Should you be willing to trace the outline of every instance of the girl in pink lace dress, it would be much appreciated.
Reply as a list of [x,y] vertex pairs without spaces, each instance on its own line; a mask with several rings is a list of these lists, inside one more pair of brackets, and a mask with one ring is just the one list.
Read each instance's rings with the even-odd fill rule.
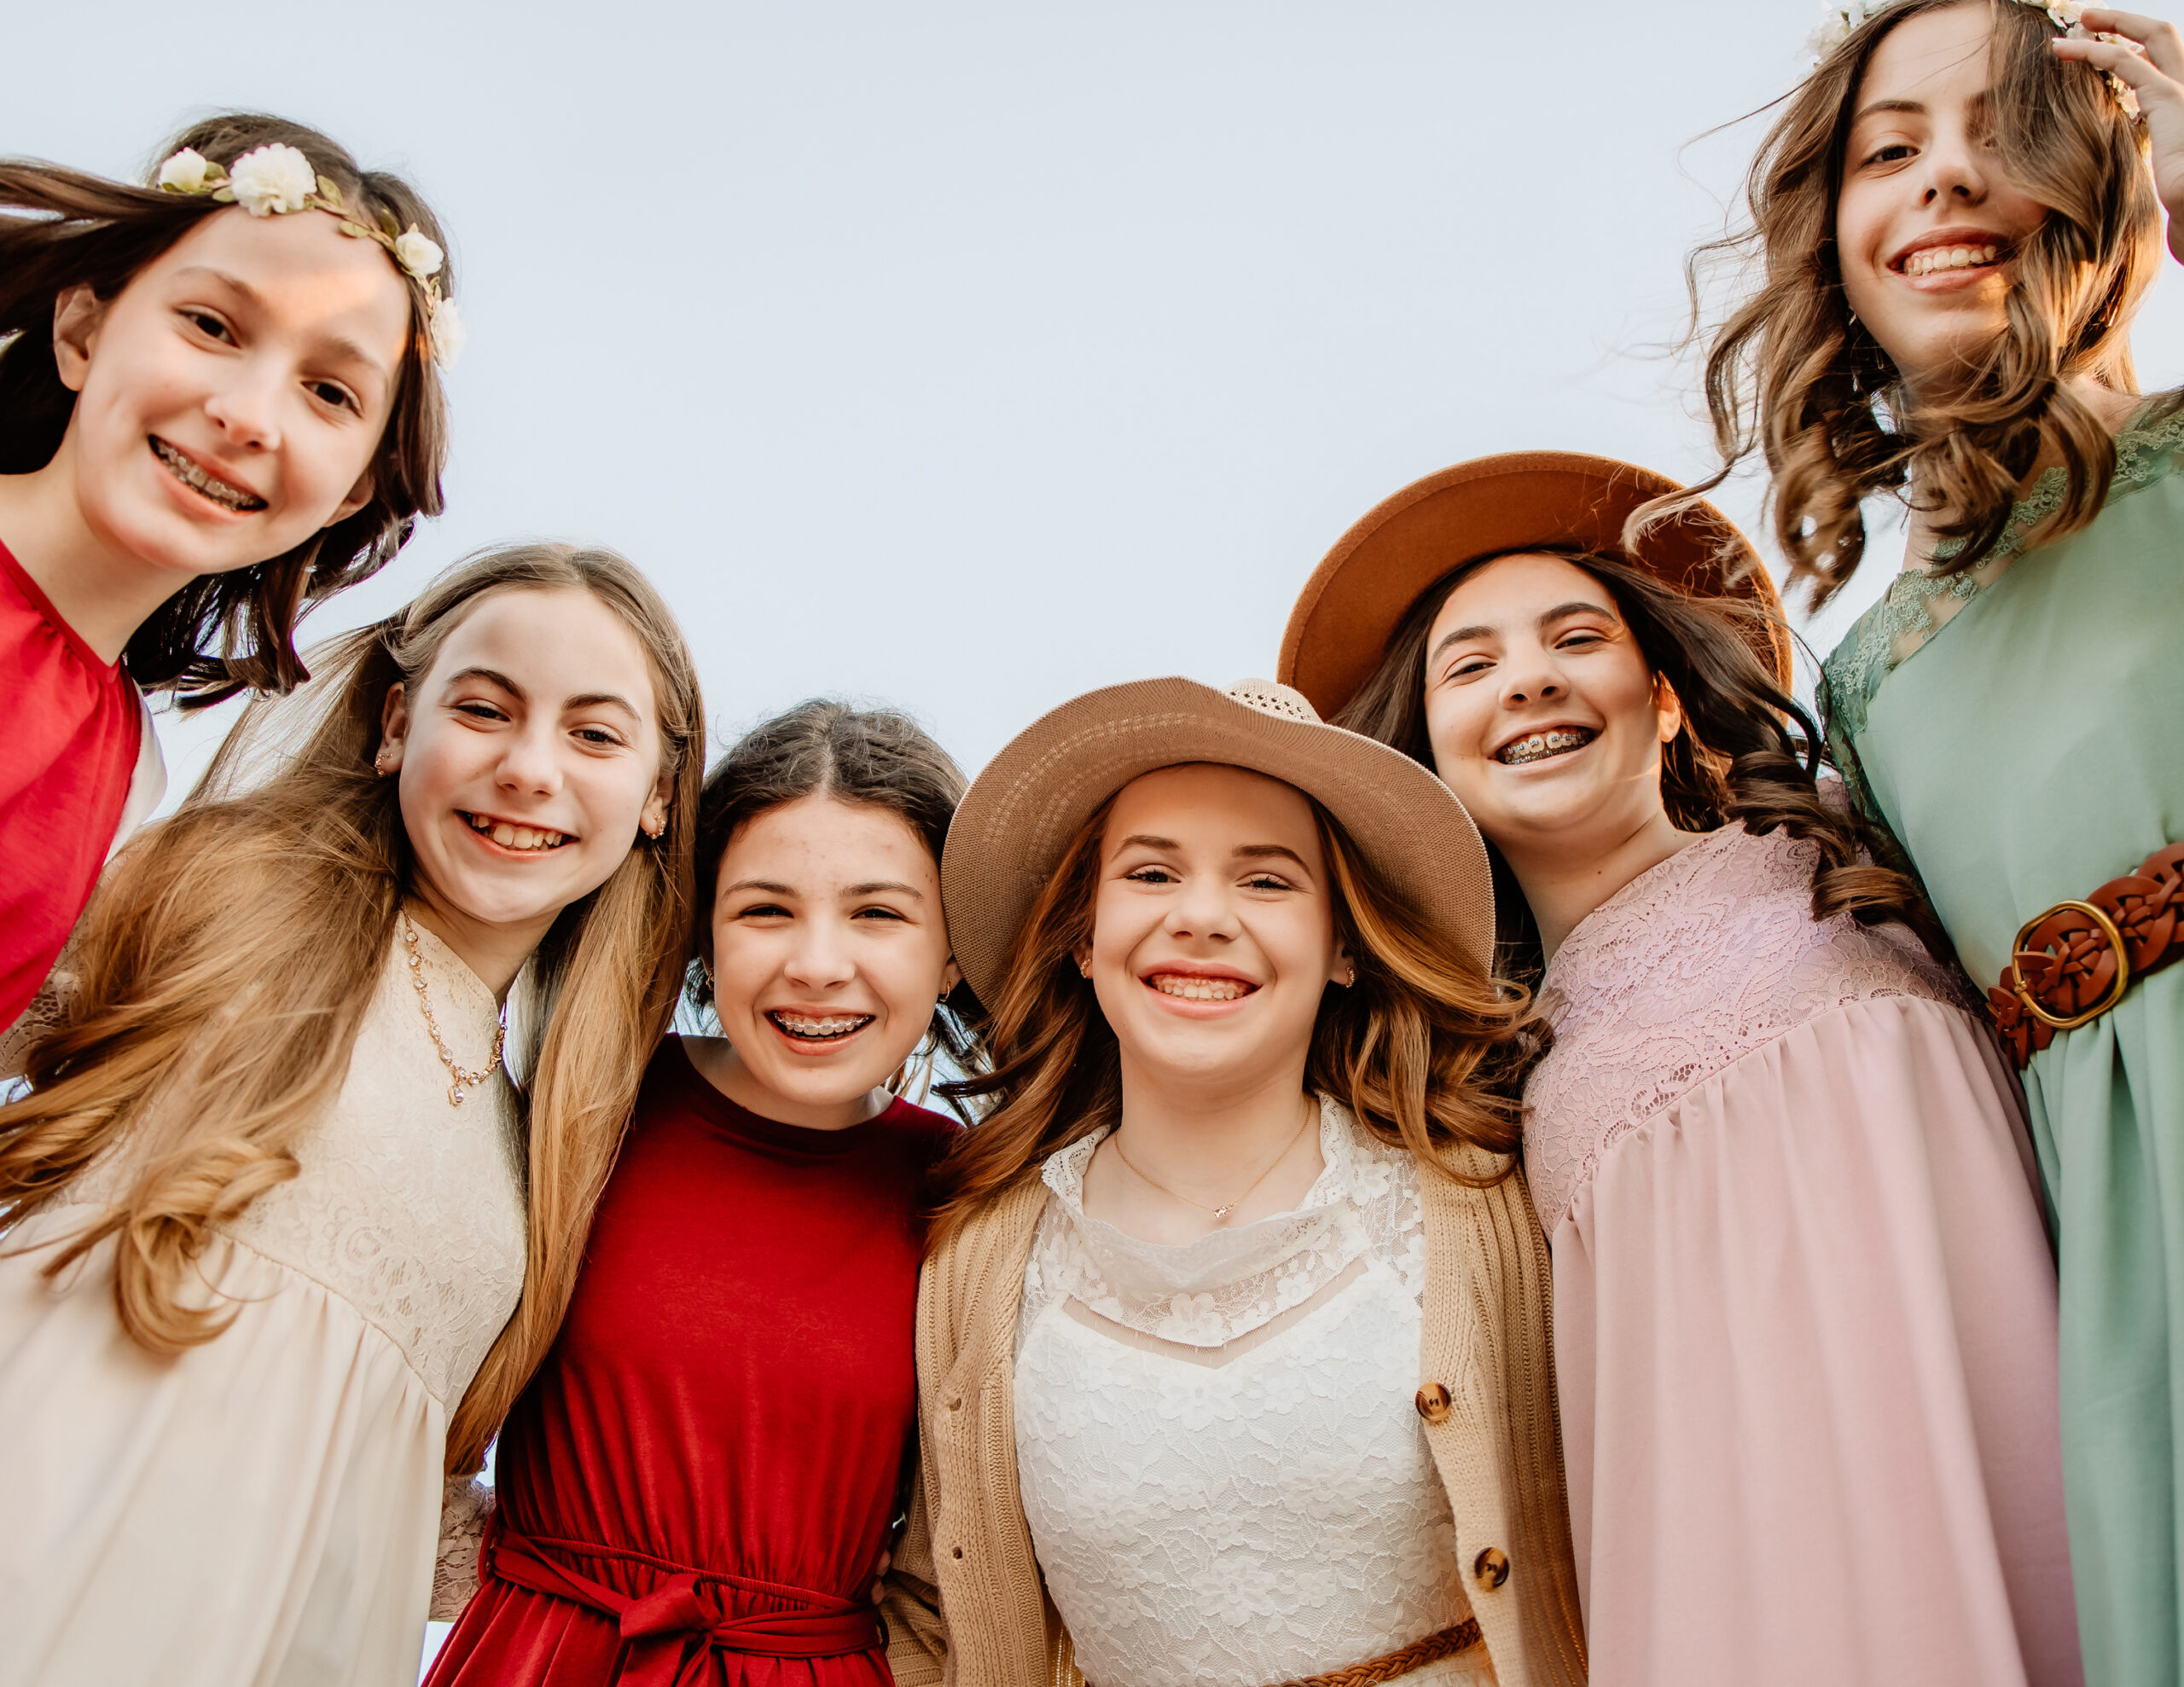
[[[1438,558],[1409,547],[1408,592],[1379,613],[1380,666],[1319,705],[1433,766],[1463,799],[1504,868],[1506,954],[1531,959],[1557,1040],[1525,1088],[1527,1176],[1553,1250],[1560,1406],[1593,1677],[1606,1687],[2074,1683],[2080,1679],[2059,1475],[2054,1282],[2016,1088],[1959,980],[1912,931],[1932,930],[1907,880],[1864,861],[1847,810],[1798,758],[1783,721],[1812,730],[1722,606],[1667,588],[1649,568],[1579,551],[1547,511],[1529,542],[1509,534],[1483,557],[1446,521]],[[1312,669],[1314,641],[1362,641],[1326,568],[1292,621],[1287,670]],[[1354,532],[1329,562],[1385,598],[1395,548]]]

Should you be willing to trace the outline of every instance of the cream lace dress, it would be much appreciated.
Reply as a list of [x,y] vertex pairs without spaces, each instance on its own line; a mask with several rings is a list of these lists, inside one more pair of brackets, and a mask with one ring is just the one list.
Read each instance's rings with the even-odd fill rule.
[[[517,1302],[526,1244],[523,1175],[508,1078],[499,1075],[454,1106],[398,942],[362,1026],[340,1099],[298,1145],[301,1174],[261,1196],[206,1249],[201,1271],[237,1307],[224,1334],[172,1359],[149,1356],[124,1332],[114,1313],[108,1248],[51,1284],[38,1272],[53,1239],[78,1229],[121,1184],[121,1168],[96,1168],[64,1204],[19,1225],[0,1270],[0,1687],[336,1687],[415,1683],[439,1525],[445,1426],[453,1407]],[[492,994],[445,947],[420,930],[425,975],[442,1032],[466,1069],[485,1064],[497,1014]]]
[[[1345,1667],[1399,1649],[1470,1616],[1455,1559],[1454,1520],[1414,1409],[1426,1260],[1416,1167],[1409,1153],[1381,1145],[1323,1098],[1320,1135],[1325,1168],[1297,1210],[1172,1248],[1141,1243],[1083,1212],[1083,1175],[1104,1130],[1057,1152],[1043,1170],[1050,1193],[1027,1266],[1014,1371],[1015,1431],[1022,1498],[1041,1568],[1089,1687],[1258,1687]],[[1416,1687],[1494,1680],[1483,1645],[1403,1677]]]

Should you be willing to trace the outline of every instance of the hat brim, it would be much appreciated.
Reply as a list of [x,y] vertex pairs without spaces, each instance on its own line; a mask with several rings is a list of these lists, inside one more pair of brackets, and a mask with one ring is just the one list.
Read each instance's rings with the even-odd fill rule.
[[1325,718],[1335,715],[1374,672],[1403,613],[1432,583],[1464,564],[1513,552],[1580,550],[1633,563],[1677,589],[1694,595],[1740,597],[1768,612],[1767,648],[1759,652],[1786,692],[1792,681],[1792,654],[1776,588],[1750,542],[1720,511],[1703,501],[1648,530],[1641,552],[1624,546],[1623,524],[1641,503],[1681,489],[1675,482],[1637,466],[1579,453],[1514,452],[1473,460],[1420,479],[1385,500],[1351,527],[1321,561],[1299,594],[1284,634],[1276,678],[1305,695]]
[[1103,688],[1061,704],[1018,734],[972,784],[950,826],[943,865],[944,901],[956,959],[976,994],[990,1006],[1026,918],[1074,836],[1101,804],[1139,775],[1170,767],[1201,762],[1239,767],[1285,782],[1317,801],[1339,824],[1366,861],[1426,921],[1453,940],[1484,973],[1492,966],[1494,911],[1490,868],[1478,831],[1462,806],[1431,772],[1401,753],[1345,729],[1268,713],[1191,680],[1170,676]]

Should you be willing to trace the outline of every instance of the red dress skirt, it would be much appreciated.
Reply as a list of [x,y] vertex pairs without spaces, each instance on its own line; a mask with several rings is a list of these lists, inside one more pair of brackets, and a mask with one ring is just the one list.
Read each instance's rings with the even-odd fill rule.
[[694,1070],[678,1038],[669,1038],[648,1070],[628,1142],[601,1201],[571,1307],[555,1346],[502,1429],[497,1457],[497,1510],[480,1557],[481,1585],[435,1660],[429,1687],[540,1683],[541,1687],[892,1687],[870,1588],[891,1519],[915,1412],[914,1316],[923,1234],[918,1209],[926,1174],[954,1129],[944,1117],[899,1101],[868,1124],[828,1133],[770,1122],[726,1099]]

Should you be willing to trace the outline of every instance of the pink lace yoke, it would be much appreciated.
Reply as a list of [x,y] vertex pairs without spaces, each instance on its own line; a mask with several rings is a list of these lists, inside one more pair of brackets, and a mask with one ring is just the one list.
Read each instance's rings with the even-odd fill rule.
[[1557,953],[1542,981],[1542,1006],[1554,1023],[1555,1046],[1527,1081],[1525,1139],[1527,1176],[1545,1229],[1550,1238],[1609,1151],[1622,1139],[1740,1059],[1798,1027],[1853,1002],[1905,996],[1966,1006],[1961,988],[1902,926],[1862,927],[1847,915],[1815,922],[1809,909],[1815,849],[1780,832],[1754,837],[1740,823],[1727,826],[1637,878],[1582,921]]

